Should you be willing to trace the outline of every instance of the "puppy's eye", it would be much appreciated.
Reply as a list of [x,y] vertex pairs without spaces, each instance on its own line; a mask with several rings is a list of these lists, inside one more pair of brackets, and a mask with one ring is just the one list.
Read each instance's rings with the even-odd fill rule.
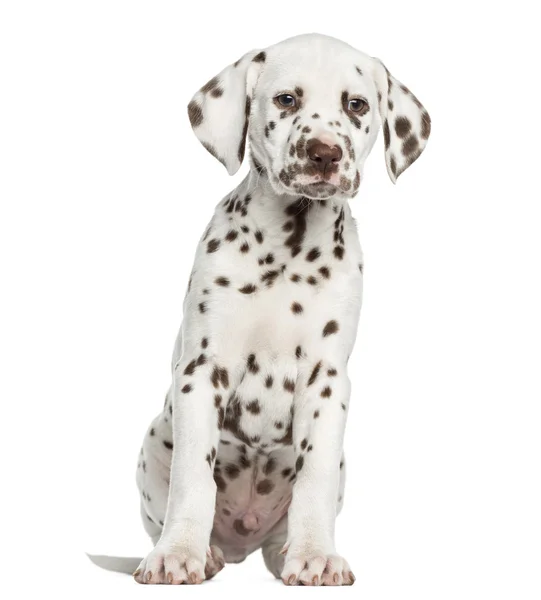
[[291,108],[295,107],[296,103],[295,97],[289,94],[281,94],[274,98],[275,103],[280,107],[287,108]]
[[348,101],[348,109],[349,111],[358,113],[363,111],[367,105],[367,102],[364,100],[359,98],[355,98]]

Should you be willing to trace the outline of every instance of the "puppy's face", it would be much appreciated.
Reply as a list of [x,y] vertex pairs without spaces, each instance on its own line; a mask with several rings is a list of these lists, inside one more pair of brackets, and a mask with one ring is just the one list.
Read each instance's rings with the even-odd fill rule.
[[373,61],[344,45],[329,42],[328,37],[280,44],[267,50],[265,63],[254,89],[251,110],[250,141],[255,159],[267,169],[271,183],[277,192],[297,194],[316,199],[324,199],[338,195],[353,196],[359,188],[365,160],[375,142],[378,126],[378,93],[372,73],[374,69]]
[[259,173],[265,173],[277,193],[309,197],[313,199],[348,198],[355,195],[362,179],[364,163],[374,144],[380,122],[383,124],[387,170],[392,182],[421,155],[430,133],[430,119],[426,110],[413,94],[389,73],[381,62],[336,39],[314,34],[292,38],[261,51],[253,51],[225,69],[199,90],[189,104],[188,111],[193,128],[203,145],[224,164],[232,175],[238,169],[243,159],[247,136],[250,142],[254,163]]

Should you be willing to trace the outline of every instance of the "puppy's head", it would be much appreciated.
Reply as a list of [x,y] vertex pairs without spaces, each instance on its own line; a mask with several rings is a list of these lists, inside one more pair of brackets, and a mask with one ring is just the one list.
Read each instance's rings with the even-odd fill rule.
[[262,51],[252,51],[214,77],[197,92],[188,107],[190,120],[196,134],[206,149],[223,163],[230,174],[235,174],[244,159],[247,136],[250,142],[255,168],[268,176],[270,183],[277,192],[322,199],[355,196],[361,182],[364,163],[374,144],[380,122],[383,126],[387,170],[393,182],[423,151],[430,133],[430,117],[422,105],[410,91],[390,74],[379,60],[368,56],[337,40],[324,36],[312,34],[292,38]]

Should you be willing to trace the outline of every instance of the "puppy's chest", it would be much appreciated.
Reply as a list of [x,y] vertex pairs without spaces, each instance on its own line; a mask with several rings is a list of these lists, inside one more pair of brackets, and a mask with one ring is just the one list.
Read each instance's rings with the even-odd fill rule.
[[230,336],[238,337],[239,333],[250,331],[260,335],[290,339],[298,337],[298,332],[311,328],[313,318],[326,312],[329,307],[335,307],[334,319],[344,309],[349,312],[352,304],[360,304],[362,257],[355,230],[344,231],[344,218],[342,213],[322,225],[310,227],[289,217],[280,222],[255,223],[245,220],[240,224],[223,214],[218,213],[201,243],[196,260],[192,294],[198,307],[202,306],[215,316]]

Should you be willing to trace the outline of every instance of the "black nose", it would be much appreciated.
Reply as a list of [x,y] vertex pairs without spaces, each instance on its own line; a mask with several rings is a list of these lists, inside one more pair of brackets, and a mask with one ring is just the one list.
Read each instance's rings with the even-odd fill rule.
[[342,151],[339,145],[330,146],[313,137],[307,143],[306,150],[309,158],[320,171],[324,172],[328,166],[339,162],[342,158]]

